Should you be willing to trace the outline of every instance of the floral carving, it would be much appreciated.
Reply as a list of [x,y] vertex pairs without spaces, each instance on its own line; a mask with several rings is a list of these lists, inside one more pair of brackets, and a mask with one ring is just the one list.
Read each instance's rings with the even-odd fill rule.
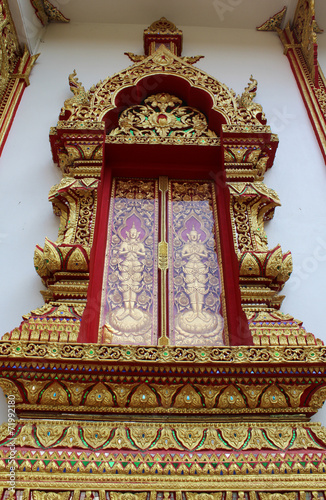
[[111,131],[108,135],[114,137],[122,135],[147,137],[150,136],[158,136],[162,138],[169,137],[216,137],[215,133],[208,129],[206,118],[202,113],[188,106],[182,106],[182,100],[175,96],[168,94],[162,93],[146,98],[143,105],[133,106],[122,112],[119,119],[119,127]]

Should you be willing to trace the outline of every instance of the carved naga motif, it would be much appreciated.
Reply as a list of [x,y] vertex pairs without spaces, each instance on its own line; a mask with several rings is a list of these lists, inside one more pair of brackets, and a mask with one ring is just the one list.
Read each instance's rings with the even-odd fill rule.
[[79,82],[76,71],[75,69],[69,76],[69,86],[71,91],[74,95],[73,97],[66,100],[64,104],[66,109],[73,109],[74,106],[85,105],[89,105],[89,101],[88,92],[86,92],[84,86]]
[[251,74],[250,82],[242,94],[242,95],[237,97],[237,103],[239,107],[239,110],[244,109],[248,110],[254,116],[263,124],[267,122],[261,105],[253,102],[253,100],[256,96],[258,83]]

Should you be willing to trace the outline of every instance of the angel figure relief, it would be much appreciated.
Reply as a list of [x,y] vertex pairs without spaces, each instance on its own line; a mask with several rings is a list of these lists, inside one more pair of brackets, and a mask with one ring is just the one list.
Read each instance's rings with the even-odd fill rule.
[[144,265],[140,259],[145,258],[145,247],[143,243],[139,241],[140,232],[136,228],[134,222],[129,232],[127,232],[127,237],[121,244],[119,254],[124,259],[119,265],[120,277],[120,284],[119,288],[123,295],[124,311],[122,307],[117,315],[118,320],[123,320],[129,316],[136,321],[140,320],[143,314],[140,310],[136,309],[135,306],[137,295],[142,289],[142,274],[144,269]]
[[208,291],[206,284],[208,280],[207,274],[208,270],[203,261],[208,255],[207,251],[203,243],[201,243],[200,235],[193,226],[191,231],[188,234],[188,242],[184,244],[181,254],[185,262],[183,269],[185,274],[186,290],[189,296],[190,304],[192,309],[186,314],[188,323],[192,322],[198,318],[200,321],[208,322],[210,318],[203,310],[204,298]]
[[181,345],[187,342],[196,345],[203,345],[213,343],[220,343],[222,320],[221,315],[210,307],[210,297],[211,289],[210,282],[212,278],[209,267],[209,253],[205,244],[202,240],[203,236],[203,231],[197,230],[193,224],[191,230],[182,236],[184,243],[181,249],[182,267],[182,271],[184,284],[183,289],[184,302],[188,302],[188,306],[176,314],[175,318],[176,340],[176,345]]
[[115,272],[111,276],[117,279],[116,294],[120,299],[120,304],[116,307],[112,308],[108,314],[107,325],[114,334],[119,338],[119,342],[127,342],[138,337],[143,337],[147,333],[151,326],[152,317],[150,313],[138,305],[143,302],[142,295],[146,298],[144,278],[144,274],[146,254],[145,246],[140,237],[141,233],[137,228],[133,220],[132,226],[121,235],[121,242],[117,250],[117,264],[115,267]]

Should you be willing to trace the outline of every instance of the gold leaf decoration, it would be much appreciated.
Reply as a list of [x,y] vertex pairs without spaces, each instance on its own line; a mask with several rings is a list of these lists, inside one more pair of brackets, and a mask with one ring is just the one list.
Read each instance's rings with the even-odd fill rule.
[[109,135],[115,137],[120,136],[159,137],[164,138],[168,136],[171,138],[176,137],[217,137],[213,131],[209,130],[206,118],[201,112],[188,106],[182,106],[182,100],[175,96],[165,93],[160,93],[149,97],[145,99],[144,104],[130,107],[121,113],[119,120],[119,127],[111,131]]
[[312,440],[307,431],[308,430],[303,427],[299,427],[299,425],[295,430],[296,437],[293,443],[290,447],[290,449],[307,449],[311,447],[316,448],[323,449],[323,447],[319,445],[314,441]]
[[291,493],[259,493],[261,500],[296,500],[297,496],[297,493],[295,492]]
[[211,449],[213,450],[217,448],[222,449],[230,449],[230,447],[224,444],[224,442],[218,437],[217,430],[211,427],[209,427],[206,432],[206,438],[203,444],[199,446],[198,450],[205,449]]
[[146,492],[137,493],[133,493],[129,492],[128,493],[114,492],[110,491],[110,500],[146,500],[147,494]]
[[292,385],[280,384],[280,387],[284,389],[285,393],[288,395],[292,407],[296,407],[300,406],[300,399],[302,395],[306,388],[306,386],[300,385]]
[[133,394],[130,401],[130,408],[140,408],[145,406],[152,408],[158,406],[158,402],[155,394],[153,390],[145,384],[141,384],[136,390]]
[[12,394],[15,398],[15,402],[18,403],[22,402],[23,400],[22,396],[18,388],[13,381],[5,379],[6,378],[0,378],[0,387],[2,388],[5,395],[7,397]]
[[21,431],[15,440],[16,444],[18,444],[23,447],[23,446],[35,448],[37,446],[34,437],[32,436],[33,432],[33,425],[30,423],[28,423],[23,426]]
[[70,495],[70,491],[58,491],[54,492],[48,491],[33,491],[32,494],[33,500],[69,500]]
[[238,449],[242,447],[248,436],[248,429],[244,428],[240,426],[230,426],[230,428],[223,429],[221,430],[221,434],[224,440],[233,448]]
[[149,447],[155,439],[157,435],[157,431],[156,429],[149,426],[144,425],[140,427],[131,427],[130,430],[130,434],[131,438],[139,448],[144,450],[145,449],[149,448]]
[[65,427],[59,424],[54,425],[50,425],[47,423],[41,423],[36,427],[36,434],[41,443],[45,447],[49,447],[53,445],[62,435]]
[[198,493],[186,492],[186,496],[187,500],[222,500],[222,492],[208,493]]
[[291,427],[288,427],[284,425],[282,426],[278,426],[276,425],[275,427],[266,429],[266,434],[269,439],[279,448],[285,450],[289,445],[291,439],[293,435],[293,431]]
[[322,407],[325,401],[326,397],[326,386],[323,386],[315,391],[309,403],[309,406],[312,407],[318,408],[318,409]]
[[161,448],[165,450],[173,449],[177,449],[181,450],[183,449],[177,442],[174,438],[173,434],[172,433],[172,429],[167,425],[163,425],[162,428],[160,437],[157,443],[156,444],[156,448],[159,449]]
[[257,427],[253,427],[250,432],[251,432],[251,438],[250,440],[243,449],[245,450],[250,449],[256,449],[260,450],[266,446],[266,441],[263,435],[262,430]]
[[200,397],[196,390],[190,385],[189,384],[184,387],[181,390],[178,394],[175,399],[174,407],[177,408],[202,408],[202,402]]
[[98,448],[102,447],[104,443],[108,440],[110,433],[109,429],[105,427],[102,427],[101,424],[96,425],[98,426],[92,427],[86,427],[83,431],[83,435],[86,442],[93,448]]
[[133,449],[137,449],[128,439],[126,433],[126,429],[123,427],[119,426],[115,431],[114,435],[111,441],[110,442],[110,446],[113,448],[120,449],[124,448],[128,449],[129,448]]
[[232,409],[236,409],[245,408],[246,406],[244,399],[240,392],[232,385],[231,385],[224,390],[219,399],[218,403],[218,407],[220,408],[227,409],[227,408]]
[[79,429],[77,424],[73,424],[68,427],[68,428],[64,438],[61,442],[60,444],[61,446],[65,446],[69,448],[74,448],[78,446],[79,447],[84,448],[86,447],[81,440],[79,434]]
[[99,381],[90,391],[86,398],[85,402],[85,406],[98,406],[96,407],[105,406],[113,406],[113,398],[111,393],[103,383]]
[[284,408],[288,406],[287,403],[286,399],[284,395],[278,387],[274,384],[270,386],[269,386],[267,390],[263,393],[261,400],[261,407],[264,408]]
[[193,426],[189,426],[185,425],[181,428],[179,427],[176,432],[177,436],[179,440],[185,447],[189,449],[193,449],[196,448],[203,437],[203,430],[201,429],[197,429]]
[[45,383],[44,381],[39,381],[31,380],[33,381],[27,380],[22,380],[22,382],[26,390],[28,397],[28,401],[33,404],[35,404],[39,398],[39,394],[43,387],[44,387]]
[[62,385],[57,382],[54,382],[46,389],[42,395],[40,402],[41,404],[53,406],[69,405],[69,401],[68,396]]
[[253,408],[257,407],[258,399],[264,387],[264,386],[247,385],[239,384],[237,385],[240,387],[244,394],[247,400],[249,408]]

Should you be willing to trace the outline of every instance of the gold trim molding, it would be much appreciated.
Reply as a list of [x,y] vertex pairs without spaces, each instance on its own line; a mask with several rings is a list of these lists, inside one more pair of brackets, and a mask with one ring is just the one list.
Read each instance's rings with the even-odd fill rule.
[[282,18],[279,23],[274,23],[272,20],[278,18],[282,11],[271,18],[265,23],[256,29],[263,31],[269,30],[268,27],[271,26],[273,31],[277,31],[284,48],[284,53],[288,59],[299,89],[322,153],[326,163],[326,91],[325,78],[321,69],[318,63],[318,53],[317,34],[322,32],[315,19],[315,0],[298,0],[296,11],[292,24],[288,23],[284,30],[281,27]]
[[0,74],[0,155],[3,148],[24,90],[29,84],[29,77],[31,70],[37,59],[39,54],[31,56],[26,47],[21,50],[16,32],[10,12],[7,0],[0,0],[0,65],[1,69]]

